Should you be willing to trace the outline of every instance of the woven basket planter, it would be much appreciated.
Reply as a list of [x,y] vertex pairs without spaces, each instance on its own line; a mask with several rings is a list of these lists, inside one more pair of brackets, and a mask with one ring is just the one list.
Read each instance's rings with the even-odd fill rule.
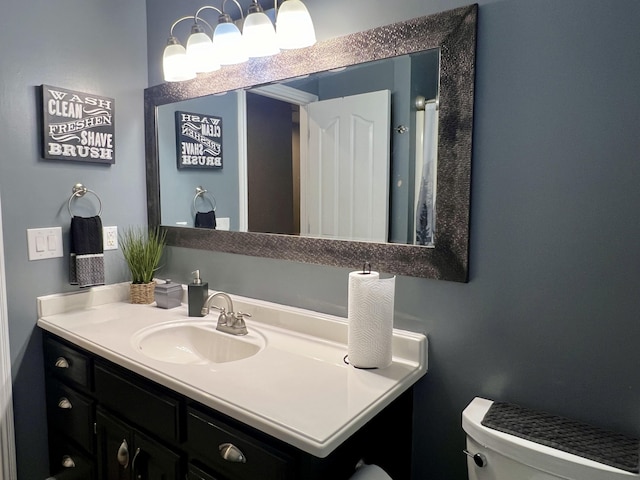
[[134,304],[151,304],[154,300],[155,282],[151,282],[146,284],[130,284],[130,302]]

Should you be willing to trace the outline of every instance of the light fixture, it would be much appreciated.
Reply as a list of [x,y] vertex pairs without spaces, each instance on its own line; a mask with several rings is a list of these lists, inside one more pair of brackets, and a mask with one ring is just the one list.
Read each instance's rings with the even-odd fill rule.
[[194,69],[188,57],[185,49],[173,34],[173,29],[178,23],[184,20],[194,18],[192,17],[182,17],[174,22],[170,30],[170,35],[163,53],[163,72],[165,81],[169,82],[173,82],[189,80],[195,78],[196,74]]
[[[198,20],[206,24],[213,30],[209,24],[198,16],[202,8],[196,12],[190,36],[188,37],[186,51],[187,56],[193,66],[196,73],[208,73],[220,69],[220,64],[217,58],[216,53],[211,38],[207,35],[202,27],[198,24]],[[211,8],[220,11],[214,7],[202,7],[205,8]]]
[[[164,81],[172,82],[194,79],[197,73],[212,72],[219,69],[221,65],[232,65],[245,62],[251,57],[263,57],[277,54],[282,49],[291,49],[304,48],[315,44],[316,40],[314,26],[308,11],[301,0],[285,0],[278,10],[278,0],[274,0],[274,12],[276,20],[276,28],[257,0],[252,0],[245,19],[243,15],[242,7],[237,0],[232,0],[238,8],[243,22],[242,33],[225,10],[225,5],[228,0],[222,0],[221,9],[206,5],[197,10],[194,16],[183,17],[175,21],[171,27],[168,41],[163,54]],[[174,35],[173,30],[178,23],[191,18],[193,23],[185,49]],[[215,29],[200,16],[201,10],[212,9],[219,13],[218,23]],[[201,23],[206,25],[213,31],[211,38],[202,27]]]
[[249,57],[262,57],[274,55],[280,52],[277,41],[275,29],[272,23],[257,0],[253,0],[248,9],[248,14],[244,21],[243,30],[243,36]]
[[277,12],[276,25],[276,31],[278,44],[281,49],[295,49],[307,47],[316,43],[316,38],[314,26],[310,15],[305,5],[299,0],[285,0]]

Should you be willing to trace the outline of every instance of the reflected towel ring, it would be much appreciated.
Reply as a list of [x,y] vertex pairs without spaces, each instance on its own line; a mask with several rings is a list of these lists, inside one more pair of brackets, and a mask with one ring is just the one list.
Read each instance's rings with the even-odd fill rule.
[[210,203],[214,212],[216,211],[216,202],[215,198],[205,189],[200,186],[195,188],[196,193],[193,199],[193,208],[195,212],[198,212],[196,205],[196,201],[198,197],[206,198]]
[[100,197],[93,191],[89,189],[82,184],[78,183],[73,186],[72,190],[72,194],[68,201],[68,210],[71,217],[75,216],[74,215],[71,208],[72,202],[75,198],[83,197],[86,193],[90,193],[94,195],[98,201],[99,205],[99,210],[96,216],[100,216],[102,212],[102,203]]

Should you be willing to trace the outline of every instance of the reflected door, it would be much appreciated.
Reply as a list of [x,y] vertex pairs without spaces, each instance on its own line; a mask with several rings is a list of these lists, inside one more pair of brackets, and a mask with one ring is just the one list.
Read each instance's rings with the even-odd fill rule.
[[301,184],[301,234],[314,237],[363,241],[387,242],[388,232],[390,134],[390,115],[391,93],[388,89],[369,93],[311,103],[301,109],[301,132],[308,130],[308,136],[302,135],[301,142],[302,155],[300,168]]

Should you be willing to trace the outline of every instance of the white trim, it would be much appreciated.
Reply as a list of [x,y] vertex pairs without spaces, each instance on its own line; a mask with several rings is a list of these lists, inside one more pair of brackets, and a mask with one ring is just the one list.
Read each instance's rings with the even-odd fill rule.
[[293,104],[302,106],[314,102],[318,101],[318,97],[319,96],[281,84],[271,84],[252,88],[249,92],[258,94],[278,100],[284,101]]
[[13,416],[11,363],[9,352],[7,299],[5,277],[4,249],[3,240],[1,206],[0,202],[0,479],[12,480],[17,478],[14,425]]
[[243,232],[248,232],[248,189],[247,156],[247,127],[246,104],[246,94],[244,90],[239,90],[237,95],[238,127],[238,160],[239,194],[239,220],[238,231]]
[[300,177],[300,205],[299,209],[300,213],[300,236],[309,236],[310,224],[307,202],[307,192],[309,188],[307,183],[309,178],[308,167],[309,131],[309,124],[308,107],[302,104],[299,111],[300,115],[299,119],[300,139],[300,169],[299,173]]

